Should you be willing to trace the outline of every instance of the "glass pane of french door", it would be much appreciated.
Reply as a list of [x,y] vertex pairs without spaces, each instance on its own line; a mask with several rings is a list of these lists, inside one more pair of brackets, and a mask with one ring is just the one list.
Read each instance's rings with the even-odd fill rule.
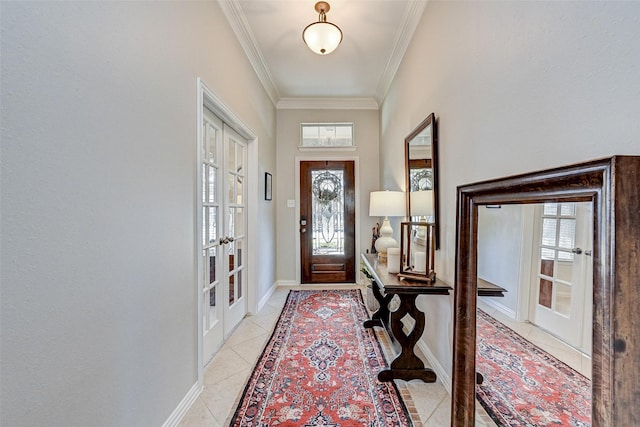
[[576,203],[547,203],[543,205],[542,228],[542,236],[540,250],[540,260],[538,304],[556,313],[567,317],[570,315],[573,281],[574,255],[573,251],[576,246]]
[[244,146],[236,139],[230,138],[228,142],[227,151],[228,155],[227,162],[229,168],[227,172],[228,178],[227,183],[228,197],[229,201],[228,206],[228,218],[226,235],[229,236],[228,252],[229,280],[229,305],[235,304],[236,300],[242,298],[242,285],[240,280],[238,280],[238,272],[243,268],[242,261],[242,253],[241,248],[242,244],[244,223],[243,207],[243,188],[242,184],[244,177]]
[[246,313],[246,301],[245,294],[246,284],[244,280],[245,270],[246,223],[246,190],[245,186],[247,153],[247,142],[231,129],[225,126],[224,131],[225,149],[225,195],[226,201],[224,235],[225,272],[227,277],[227,307],[225,321],[225,335],[233,329]]
[[203,330],[203,357],[205,361],[209,360],[222,343],[224,336],[223,324],[222,293],[220,270],[220,250],[219,235],[222,229],[221,224],[220,183],[221,167],[220,163],[222,139],[222,122],[208,110],[204,108],[201,151],[201,174],[202,232],[202,271],[203,275],[201,295],[203,310],[202,314]]

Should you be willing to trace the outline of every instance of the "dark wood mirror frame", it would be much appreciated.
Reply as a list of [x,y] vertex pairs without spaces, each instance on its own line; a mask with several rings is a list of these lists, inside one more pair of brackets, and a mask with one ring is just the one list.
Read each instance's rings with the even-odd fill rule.
[[483,205],[555,202],[592,202],[594,215],[593,268],[593,331],[592,366],[592,426],[628,426],[639,425],[640,419],[640,384],[638,372],[640,368],[640,239],[640,156],[615,156],[610,158],[564,167],[461,186],[457,190],[457,233],[454,323],[454,341],[452,383],[451,427],[474,427],[475,417],[476,294],[478,207]]
[[429,126],[431,130],[431,142],[432,146],[431,151],[432,182],[434,215],[434,227],[435,249],[439,249],[440,245],[439,220],[438,176],[438,138],[436,118],[433,112],[428,117],[419,124],[405,139],[405,177],[406,199],[407,216],[410,217],[411,208],[410,195],[411,191],[410,174],[411,165],[410,158],[410,144],[413,139]]

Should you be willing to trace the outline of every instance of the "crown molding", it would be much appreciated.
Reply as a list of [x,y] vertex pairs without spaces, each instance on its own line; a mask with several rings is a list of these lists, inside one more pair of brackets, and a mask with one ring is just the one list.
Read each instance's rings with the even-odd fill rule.
[[218,0],[219,4],[247,57],[273,104],[276,105],[280,97],[276,86],[274,82],[265,60],[257,44],[256,40],[239,3],[237,0]]
[[276,108],[280,110],[293,109],[315,109],[354,110],[379,110],[379,105],[375,98],[282,98],[276,103]]
[[377,88],[376,95],[377,101],[381,104],[385,97],[393,80],[416,29],[428,1],[420,0],[412,0],[407,5],[402,19],[402,23],[399,28],[394,45],[387,60],[387,63]]
[[383,73],[377,87],[375,98],[280,98],[279,92],[246,18],[238,0],[218,0],[219,4],[256,74],[272,102],[279,109],[378,109],[384,99],[395,76],[423,13],[428,1],[422,0],[410,0],[405,9],[401,23]]

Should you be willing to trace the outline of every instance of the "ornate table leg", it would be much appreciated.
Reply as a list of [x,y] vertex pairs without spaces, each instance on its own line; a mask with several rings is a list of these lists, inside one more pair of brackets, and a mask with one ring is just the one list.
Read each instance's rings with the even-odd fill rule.
[[394,294],[381,295],[379,284],[374,280],[372,283],[372,292],[379,304],[379,308],[376,312],[372,314],[371,319],[364,321],[363,326],[366,328],[370,328],[377,326],[384,327],[388,329],[389,318],[390,312],[388,308],[388,305],[392,298],[393,298]]
[[[435,382],[437,377],[434,371],[425,367],[421,359],[415,354],[414,349],[416,344],[421,337],[424,330],[425,320],[425,314],[417,308],[415,304],[417,294],[398,294],[400,298],[400,307],[395,311],[391,312],[391,317],[390,321],[391,331],[394,337],[401,346],[401,351],[391,363],[390,368],[381,371],[378,375],[378,379],[383,382],[395,379],[409,380],[414,379],[420,379],[426,382]],[[407,314],[415,320],[415,324],[412,330],[407,334],[403,330],[402,320]]]

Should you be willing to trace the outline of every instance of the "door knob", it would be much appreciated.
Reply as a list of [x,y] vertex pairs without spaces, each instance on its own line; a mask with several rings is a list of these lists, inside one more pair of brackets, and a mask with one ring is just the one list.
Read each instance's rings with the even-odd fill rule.
[[577,254],[582,254],[582,252],[583,252],[581,248],[573,248],[571,251],[572,253]]

